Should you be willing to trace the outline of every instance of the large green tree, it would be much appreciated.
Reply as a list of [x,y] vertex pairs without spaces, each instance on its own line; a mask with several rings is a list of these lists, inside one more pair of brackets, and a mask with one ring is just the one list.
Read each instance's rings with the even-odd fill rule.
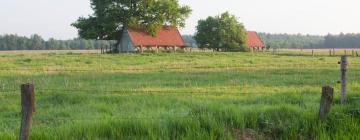
[[129,27],[139,28],[143,28],[150,34],[156,36],[158,29],[164,25],[169,25],[179,27],[185,27],[185,19],[190,15],[191,11],[190,7],[180,5],[178,0],[91,0],[91,6],[95,13],[87,17],[81,17],[74,23],[71,25],[77,28],[80,37],[86,39],[116,40],[118,40],[121,36],[123,30]]
[[239,22],[235,16],[227,12],[225,12],[219,16],[211,17],[209,17],[205,20],[199,20],[197,28],[197,32],[196,32],[194,37],[200,47],[214,49],[218,51],[222,50],[223,51],[245,51],[247,50],[245,45],[246,39],[246,31],[242,23]]

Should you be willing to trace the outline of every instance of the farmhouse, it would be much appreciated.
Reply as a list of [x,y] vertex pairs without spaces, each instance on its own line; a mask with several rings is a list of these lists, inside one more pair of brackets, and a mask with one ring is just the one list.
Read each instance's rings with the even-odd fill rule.
[[259,49],[257,50],[263,49],[265,48],[265,44],[264,43],[260,37],[256,32],[252,31],[248,31],[247,34],[247,39],[246,44],[249,48],[254,49]]
[[167,26],[163,26],[158,32],[156,36],[153,36],[145,32],[144,30],[140,29],[129,28],[123,32],[121,40],[121,44],[119,46],[119,50],[122,52],[128,52],[141,51],[141,52],[145,49],[155,49],[158,51],[160,47],[166,49],[171,48],[175,50],[177,49],[175,48],[184,48],[185,46],[184,40],[182,38],[180,33],[176,27]]

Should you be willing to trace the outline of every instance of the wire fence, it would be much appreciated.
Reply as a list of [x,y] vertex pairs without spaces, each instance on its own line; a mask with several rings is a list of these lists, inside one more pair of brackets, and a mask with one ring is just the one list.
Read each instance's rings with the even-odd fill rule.
[[[136,68],[129,68],[101,69],[97,70],[89,69],[73,69],[69,68],[59,69],[45,69],[47,68],[41,69],[1,69],[0,67],[0,71],[27,71],[46,72],[107,72],[126,71],[144,71],[163,70],[182,70],[195,69],[193,70],[200,69],[214,70],[221,69],[231,69],[231,68],[248,69],[261,67],[265,67],[269,69],[284,69],[289,68],[300,67],[309,66],[305,64],[301,65],[297,65],[295,64],[291,66],[286,66],[285,64],[284,67],[280,67],[271,65],[261,65],[241,66],[226,66],[206,67],[165,67],[160,69],[158,68],[148,68],[144,69]],[[320,63],[320,65],[325,66],[332,67],[337,64],[335,64],[327,63],[329,64],[324,63]],[[360,66],[360,63],[351,63],[351,66]],[[43,66],[46,67],[48,66]]]
[[[254,69],[264,68],[268,69],[274,69],[277,74],[279,79],[286,83],[289,77],[287,71],[276,71],[282,69],[293,69],[297,70],[291,80],[302,81],[306,80],[306,74],[308,69],[324,69],[329,68],[334,71],[338,71],[339,65],[335,62],[321,62],[301,64],[283,64],[275,62],[269,62],[269,64],[251,64],[251,62],[246,64],[231,64],[225,65],[217,64],[216,66],[187,64],[182,64],[177,66],[169,65],[160,65],[150,66],[146,68],[137,68],[135,65],[130,68],[109,67],[103,64],[100,58],[97,64],[91,68],[80,68],[63,66],[59,68],[49,68],[57,65],[42,65],[41,68],[29,68],[32,66],[24,66],[24,68],[16,68],[0,66],[1,73],[15,73],[23,71],[28,71],[33,73],[42,72],[62,72],[77,73],[98,72],[101,74],[108,72],[139,71],[186,71],[192,74],[202,76],[208,73],[194,73],[200,70],[220,70],[226,74],[219,76],[219,79],[230,81],[231,77],[233,73],[238,73],[239,70],[248,72],[247,75],[251,78],[259,78],[258,75],[263,75],[270,74],[265,70],[261,70],[254,71]],[[116,81],[101,79],[95,83],[106,85],[102,88],[96,88],[101,86],[96,85],[86,89],[80,89],[84,87],[73,88],[77,86],[75,85],[68,87],[61,85],[57,88],[51,87],[47,88],[42,85],[34,85],[38,86],[35,90],[37,96],[44,96],[65,95],[70,97],[75,95],[96,96],[121,95],[132,95],[155,94],[160,96],[167,95],[171,96],[175,95],[190,96],[215,96],[231,94],[232,97],[241,96],[251,96],[262,95],[270,96],[276,94],[283,94],[289,91],[278,89],[274,93],[260,92],[249,92],[253,86],[261,86],[261,83],[252,82],[248,79],[242,82],[249,82],[249,86],[240,85],[226,85],[225,88],[233,89],[230,91],[223,89],[217,89],[213,87],[219,81],[202,81],[204,86],[200,88],[194,84],[193,89],[189,88],[188,90],[169,86],[173,90],[161,89],[167,85],[169,81],[162,81],[154,87],[160,87],[160,90],[148,89],[144,89],[140,86],[133,85],[127,89],[123,89],[113,88],[120,85],[114,84],[108,84]],[[34,117],[34,124],[40,124],[48,122],[74,121],[119,120],[158,120],[181,119],[197,119],[200,117],[215,117],[210,114],[204,114],[200,116],[187,113],[182,114],[169,114],[169,116],[154,116],[148,115],[124,117],[119,116],[93,117],[76,118],[68,117],[60,117],[54,116],[50,118],[40,118]],[[20,89],[14,88],[20,85],[12,85],[15,87],[0,86],[0,97],[20,97]],[[306,98],[303,97],[315,93],[303,87],[309,86],[305,83],[298,82],[296,93],[300,93],[297,96],[300,102],[305,102]],[[20,116],[12,116],[14,117],[1,118],[1,122],[12,123],[20,122]],[[313,82],[317,85],[324,84],[323,76],[316,75],[310,75],[319,80]],[[357,70],[360,66],[360,62],[350,61],[349,66]],[[10,79],[14,81],[7,83],[18,83],[31,79],[27,81],[33,81],[35,80],[27,77],[19,80]],[[360,71],[351,71],[349,78],[360,77]],[[305,57],[297,57],[301,61],[310,61]],[[275,55],[286,55],[286,52],[280,52]],[[251,61],[258,61],[254,58],[250,58]],[[64,77],[72,78],[71,75],[66,75]],[[81,78],[75,80],[83,82]],[[47,83],[47,81],[41,81],[40,83]],[[153,81],[145,81],[145,83],[150,83]],[[247,90],[247,92],[241,91],[239,90]],[[93,75],[88,74],[90,78]],[[56,79],[59,81],[64,79]],[[327,84],[330,82],[326,80]],[[239,82],[234,83],[238,84]]]
[[267,50],[271,52],[272,52],[273,55],[277,55],[294,56],[309,56],[313,57],[318,56],[325,56],[336,57],[345,55],[351,57],[360,57],[360,49],[356,48],[351,48],[337,49],[333,48],[323,49],[284,49],[274,48],[271,50]]
[[[82,89],[36,89],[36,91],[37,95],[42,96],[64,95],[85,95],[98,96],[119,95],[146,95],[150,94],[165,95],[169,95],[200,96],[222,95],[241,96],[248,96],[263,95],[270,96],[276,94],[285,94],[283,93],[258,93],[254,92],[250,93],[241,93],[234,91],[235,92],[214,91],[210,90],[204,91],[198,91],[194,90],[190,91],[172,90],[118,90],[106,90],[90,89],[84,90],[86,89],[80,90]],[[13,89],[15,90],[0,90],[0,96],[20,96],[20,90],[21,89],[17,90]],[[241,88],[239,85],[237,88]]]
[[[98,121],[105,120],[162,120],[181,119],[196,119],[201,117],[202,118],[210,118],[215,116],[205,115],[198,116],[194,115],[190,115],[186,114],[181,116],[182,115],[173,114],[173,115],[166,117],[162,116],[157,117],[145,116],[146,115],[142,116],[119,117],[115,116],[109,117],[110,116],[98,117],[92,117],[76,118],[72,118],[66,117],[68,118],[62,117],[44,118],[38,118],[34,117],[34,122],[36,123],[38,122],[39,123],[47,121],[55,122],[64,121],[89,121],[100,120]],[[19,119],[15,118],[2,118],[1,121],[7,122],[11,122],[11,123],[15,122],[19,122],[21,121],[20,117]]]

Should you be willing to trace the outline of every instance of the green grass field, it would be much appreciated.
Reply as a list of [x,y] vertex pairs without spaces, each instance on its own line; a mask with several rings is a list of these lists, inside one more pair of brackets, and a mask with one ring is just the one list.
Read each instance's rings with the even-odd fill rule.
[[[128,54],[104,55],[97,54],[51,53],[47,54],[25,53],[18,54],[0,54],[0,140],[17,140],[20,124],[20,85],[24,83],[34,83],[36,87],[36,112],[34,116],[30,139],[35,140],[82,140],[129,139],[205,139],[353,139],[357,139],[360,131],[359,115],[348,110],[360,107],[359,101],[351,100],[344,106],[339,105],[339,72],[338,57],[280,56],[273,56],[269,53],[192,53]],[[320,123],[317,119],[322,85],[334,86],[336,95],[333,107],[326,122]],[[348,85],[348,91],[349,97],[360,96],[360,58],[349,58]]]

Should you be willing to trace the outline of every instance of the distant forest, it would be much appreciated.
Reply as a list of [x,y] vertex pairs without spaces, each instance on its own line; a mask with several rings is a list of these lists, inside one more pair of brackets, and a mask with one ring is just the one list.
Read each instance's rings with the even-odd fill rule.
[[[329,34],[325,36],[307,35],[295,34],[297,35],[289,34],[276,34],[262,33],[258,33],[259,35],[263,40],[266,45],[271,48],[292,48],[299,49],[304,48],[302,49],[321,48],[360,48],[360,34],[344,34],[342,33],[338,35],[333,35]],[[196,42],[191,35],[183,35],[184,40],[188,46],[195,46],[196,48]]]
[[46,41],[40,36],[35,34],[30,37],[31,38],[15,35],[6,35],[0,36],[0,50],[83,50],[100,49],[101,47],[105,48],[110,46],[116,42],[114,41],[90,40],[79,39],[65,40],[58,40],[51,38],[50,39]]
[[[346,34],[332,35],[330,34],[325,36],[303,35],[299,34],[295,35],[287,34],[277,34],[259,33],[260,36],[269,48],[305,48],[303,49],[309,48],[360,48],[360,34]],[[51,38],[46,41],[39,35],[32,35],[31,37],[27,37],[15,35],[0,35],[0,50],[87,50],[104,48],[109,47],[115,44],[115,41],[93,40],[76,39],[68,40],[58,40]],[[196,42],[192,35],[182,35],[187,47],[197,47]]]
[[186,46],[189,47],[197,47],[197,45],[196,41],[193,37],[192,35],[182,35],[182,37],[184,41]]
[[262,33],[258,33],[266,45],[267,47],[274,48],[300,48],[324,48],[323,44],[324,42],[325,41],[323,36],[303,35],[299,34],[295,35],[287,34],[274,34]]
[[342,33],[338,35],[333,35],[329,34],[325,36],[303,35],[299,34],[295,35],[287,34],[277,34],[259,33],[260,36],[266,44],[268,46],[270,46],[270,48],[305,48],[303,49],[310,48],[360,48],[360,34],[344,34]]

